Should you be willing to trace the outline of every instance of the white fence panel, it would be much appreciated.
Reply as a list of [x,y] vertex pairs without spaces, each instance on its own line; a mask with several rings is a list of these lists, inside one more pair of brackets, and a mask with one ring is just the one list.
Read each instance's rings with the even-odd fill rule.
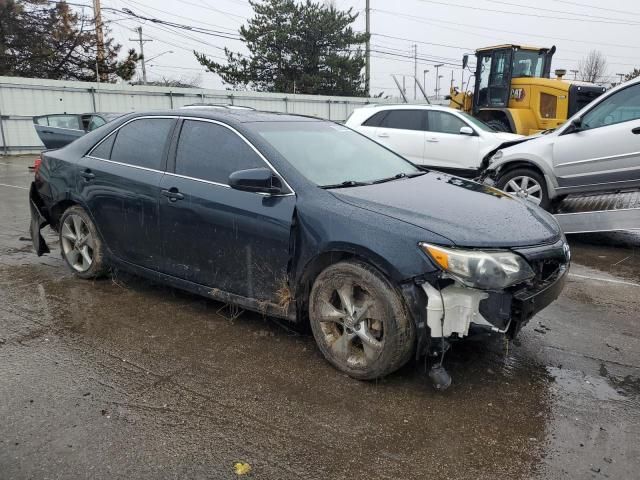
[[159,87],[48,80],[12,77],[0,77],[0,154],[21,153],[31,153],[39,151],[42,147],[33,127],[32,116],[60,113],[119,112],[167,110],[195,103],[231,104],[250,107],[261,110],[302,114],[343,122],[355,108],[371,103],[391,103],[395,101],[354,97],[336,97],[290,94]]

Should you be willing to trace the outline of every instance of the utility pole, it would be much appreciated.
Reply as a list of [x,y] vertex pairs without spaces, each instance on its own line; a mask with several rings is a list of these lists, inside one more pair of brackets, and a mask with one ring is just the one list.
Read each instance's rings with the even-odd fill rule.
[[429,70],[427,69],[426,68],[423,72],[423,86],[426,91],[426,87],[427,89],[426,83],[427,73],[429,73]]
[[620,84],[623,83],[625,74],[623,73],[616,73],[620,78]]
[[371,68],[371,57],[370,34],[370,0],[366,0],[365,12],[366,24],[366,30],[367,38],[365,50],[366,61],[365,70],[365,91],[368,98],[370,95],[370,90]]
[[439,85],[440,83],[439,68],[445,65],[443,64],[436,64],[438,65],[434,65],[434,66],[436,70],[436,86],[435,90],[436,96],[436,100],[438,100],[439,96],[439,89],[440,91]]
[[577,72],[578,74],[579,70],[570,70],[574,75],[574,80],[578,79],[577,78]]
[[450,90],[454,89],[453,88],[454,82],[454,72],[455,71],[451,70],[451,75]]
[[149,42],[153,40],[149,39],[143,39],[142,30],[142,26],[138,26],[136,30],[138,33],[138,39],[128,39],[131,41],[135,41],[139,42],[140,46],[140,53],[142,72],[142,81],[143,85],[147,85],[146,67],[143,47],[145,42]]
[[93,0],[94,18],[96,33],[96,81],[99,82],[108,80],[105,72],[100,72],[100,66],[104,64],[104,43],[103,26],[101,16],[101,9],[100,0]]
[[414,100],[417,100],[417,77],[418,73],[417,52],[417,44],[413,44],[414,52]]

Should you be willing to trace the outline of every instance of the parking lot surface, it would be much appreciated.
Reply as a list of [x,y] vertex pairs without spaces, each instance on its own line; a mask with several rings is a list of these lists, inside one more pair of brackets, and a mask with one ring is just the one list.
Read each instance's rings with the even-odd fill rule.
[[535,478],[636,478],[640,464],[640,236],[628,233],[571,236],[574,264],[562,298],[531,320],[516,341],[508,344],[499,337],[479,338],[455,344],[444,361],[453,377],[453,387],[437,394],[428,382],[424,363],[414,363],[378,382],[360,382],[344,376],[323,360],[310,335],[292,330],[290,326],[256,314],[236,312],[221,304],[118,272],[106,280],[86,281],[75,278],[62,262],[54,233],[45,234],[53,253],[39,258],[32,253],[28,230],[29,212],[27,196],[33,157],[0,157],[0,428],[0,478],[235,478],[235,462],[251,464],[250,478],[389,478],[504,479]]

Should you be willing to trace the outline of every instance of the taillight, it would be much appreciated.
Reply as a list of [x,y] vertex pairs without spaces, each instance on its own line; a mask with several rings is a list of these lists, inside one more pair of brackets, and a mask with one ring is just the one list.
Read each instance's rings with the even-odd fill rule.
[[39,170],[42,164],[42,159],[40,158],[36,158],[34,162],[33,168],[34,174],[37,178],[39,171]]

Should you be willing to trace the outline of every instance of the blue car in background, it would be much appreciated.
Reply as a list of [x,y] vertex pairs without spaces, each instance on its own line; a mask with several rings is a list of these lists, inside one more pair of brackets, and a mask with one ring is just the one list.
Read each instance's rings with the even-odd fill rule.
[[116,113],[101,113],[65,114],[53,114],[33,117],[34,126],[37,133],[45,148],[50,149],[60,148],[68,144],[89,132],[123,115]]

